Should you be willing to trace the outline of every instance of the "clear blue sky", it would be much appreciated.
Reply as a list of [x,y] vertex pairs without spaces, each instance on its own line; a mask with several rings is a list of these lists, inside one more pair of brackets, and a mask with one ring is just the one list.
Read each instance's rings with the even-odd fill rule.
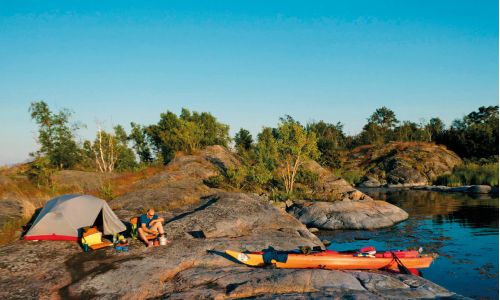
[[34,139],[36,128],[29,118],[28,109],[30,102],[43,99],[55,110],[65,107],[74,111],[74,119],[88,125],[87,129],[79,131],[79,138],[93,138],[98,120],[109,127],[114,124],[128,125],[130,121],[146,124],[156,123],[161,112],[168,110],[179,112],[182,107],[200,111],[209,111],[231,126],[232,133],[243,127],[256,134],[262,126],[274,126],[279,117],[288,114],[303,122],[318,120],[344,123],[347,134],[357,134],[368,117],[377,107],[386,106],[394,110],[399,119],[417,121],[439,115],[447,124],[480,106],[498,104],[498,1],[473,1],[222,1],[121,1],[0,1],[0,127],[0,164],[24,161],[37,146]]

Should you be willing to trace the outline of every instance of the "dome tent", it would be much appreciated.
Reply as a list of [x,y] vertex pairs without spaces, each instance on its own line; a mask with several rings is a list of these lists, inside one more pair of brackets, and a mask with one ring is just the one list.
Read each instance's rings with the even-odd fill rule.
[[102,225],[105,236],[106,235],[114,234],[126,230],[126,226],[121,222],[104,200],[88,195],[71,194],[61,196],[53,199],[47,202],[39,214],[31,227],[24,237],[25,240],[66,240],[77,241],[82,227],[91,226],[98,222]]

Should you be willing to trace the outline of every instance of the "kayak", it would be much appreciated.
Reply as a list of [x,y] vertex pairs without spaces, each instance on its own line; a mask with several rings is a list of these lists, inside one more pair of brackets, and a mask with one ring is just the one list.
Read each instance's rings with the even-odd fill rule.
[[[416,251],[403,251],[374,253],[367,255],[354,251],[338,252],[330,250],[325,250],[306,254],[295,252],[279,252],[286,254],[284,259],[280,261],[273,259],[270,262],[278,268],[317,269],[345,269],[357,270],[380,269],[398,270],[398,265],[402,264],[409,269],[417,269],[428,268],[433,261],[435,255],[431,254],[421,254]],[[267,265],[264,259],[265,252],[242,252],[226,250],[225,253],[235,259],[244,264],[257,267]]]

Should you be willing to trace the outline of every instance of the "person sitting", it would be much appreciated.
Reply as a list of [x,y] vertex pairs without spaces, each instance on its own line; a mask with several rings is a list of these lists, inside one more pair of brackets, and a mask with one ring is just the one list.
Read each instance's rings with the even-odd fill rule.
[[159,218],[155,213],[154,209],[150,208],[146,214],[141,215],[139,219],[138,230],[139,238],[149,247],[150,245],[146,236],[149,234],[164,236],[164,231],[162,223],[164,220],[163,218]]

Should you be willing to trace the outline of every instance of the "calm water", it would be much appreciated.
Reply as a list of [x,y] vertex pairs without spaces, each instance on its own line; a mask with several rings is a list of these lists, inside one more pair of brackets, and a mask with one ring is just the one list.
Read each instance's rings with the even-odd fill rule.
[[408,212],[410,216],[408,220],[390,228],[371,231],[355,231],[351,230],[333,231],[324,231],[320,233],[321,238],[332,240],[331,249],[340,250],[358,249],[366,245],[374,246],[378,249],[403,249],[422,246],[425,252],[435,252],[440,255],[430,268],[422,270],[424,277],[450,290],[466,296],[478,299],[498,299],[499,247],[498,228],[499,230],[498,197],[475,197],[459,194],[450,194],[425,191],[366,189],[364,192],[377,199],[382,199],[398,206]]

